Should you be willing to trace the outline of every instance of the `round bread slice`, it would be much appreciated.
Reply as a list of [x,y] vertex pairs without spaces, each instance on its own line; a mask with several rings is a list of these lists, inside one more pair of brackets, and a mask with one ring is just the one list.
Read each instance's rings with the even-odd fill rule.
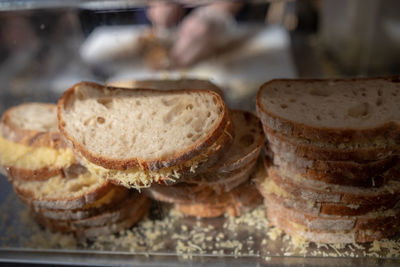
[[348,144],[340,146],[333,145],[329,143],[319,142],[311,142],[298,138],[292,138],[281,135],[274,131],[271,131],[268,127],[263,127],[268,142],[266,146],[273,151],[281,151],[284,153],[289,153],[295,156],[318,160],[343,161],[353,161],[358,162],[379,160],[384,159],[393,155],[400,155],[400,146],[394,144],[390,145],[378,146],[374,144],[370,144],[370,146],[359,146],[356,144]]
[[400,81],[398,77],[390,78],[367,78],[327,80],[299,80],[283,79],[273,80],[262,85],[257,96],[257,110],[261,120],[266,127],[288,137],[301,138],[313,142],[322,142],[340,144],[375,144],[379,146],[390,144],[400,144]]
[[141,195],[136,194],[129,197],[115,209],[108,210],[101,214],[83,220],[67,221],[61,221],[49,219],[44,217],[39,213],[33,213],[33,217],[38,223],[54,232],[72,233],[79,239],[94,238],[100,235],[109,235],[130,228],[147,214],[151,205],[151,201],[147,198]]
[[260,120],[256,116],[249,112],[240,110],[232,110],[231,114],[235,135],[233,142],[230,148],[214,167],[209,169],[207,172],[214,172],[221,173],[230,172],[239,169],[258,158],[264,143],[264,136]]
[[348,161],[317,160],[296,156],[291,153],[285,153],[281,151],[273,151],[273,164],[292,173],[301,175],[307,178],[321,181],[332,184],[356,186],[371,187],[379,186],[391,179],[398,179],[400,176],[400,169],[399,167],[400,159],[398,155],[393,155],[383,159],[361,163]]
[[266,198],[270,195],[275,198],[281,203],[288,202],[288,205],[292,205],[297,210],[306,212],[317,216],[321,214],[344,216],[353,216],[362,215],[371,212],[389,210],[399,205],[400,201],[400,196],[394,195],[389,199],[375,203],[361,204],[354,204],[335,202],[317,201],[313,199],[304,199],[307,197],[297,197],[291,194],[273,180],[269,178],[264,171],[264,175],[260,175],[254,181],[260,193]]
[[31,181],[13,180],[12,184],[15,192],[24,202],[36,208],[55,209],[68,210],[84,208],[86,206],[95,202],[100,199],[110,191],[115,186],[109,182],[91,175],[86,169],[81,166],[74,165],[66,170],[66,177],[59,175],[50,178],[44,181]]
[[400,192],[400,182],[398,181],[392,180],[380,187],[366,188],[351,186],[344,186],[329,184],[317,181],[310,181],[310,179],[305,179],[299,176],[294,177],[285,175],[283,170],[269,166],[268,169],[268,176],[281,188],[296,198],[300,198],[309,201],[327,202],[357,205],[378,205],[399,199],[398,196]]
[[220,194],[212,198],[209,198],[207,202],[199,202],[195,201],[191,203],[183,204],[175,204],[175,208],[180,211],[186,215],[191,216],[204,217],[209,218],[214,217],[218,217],[227,212],[229,215],[234,217],[239,216],[253,209],[258,206],[262,203],[262,197],[252,183],[244,183],[231,191]]
[[182,79],[150,79],[136,80],[107,82],[108,87],[109,86],[125,88],[130,88],[134,89],[139,88],[147,88],[161,90],[183,90],[187,89],[198,90],[211,90],[217,93],[223,97],[223,93],[222,89],[217,86],[209,80],[196,79],[188,78]]
[[34,180],[44,180],[48,178],[62,173],[63,169],[68,167],[75,162],[73,153],[62,140],[58,130],[56,107],[54,104],[34,103],[25,103],[9,109],[3,114],[0,125],[0,164],[8,173],[11,179]]
[[101,198],[94,202],[85,206],[85,207],[79,209],[65,210],[55,209],[33,208],[36,213],[40,213],[45,218],[63,221],[80,220],[86,219],[97,215],[103,213],[107,210],[113,209],[115,207],[125,200],[129,193],[129,190],[123,187],[115,186]]
[[85,159],[84,163],[90,171],[96,171],[96,175],[106,177],[110,179],[112,175],[124,186],[137,188],[150,186],[154,182],[170,179],[174,180],[179,179],[179,171],[184,168],[188,168],[194,173],[201,162],[207,162],[215,150],[216,142],[225,133],[233,137],[230,115],[224,103],[219,95],[211,91],[199,90],[188,90],[166,91],[147,89],[126,89],[110,87],[84,82],[75,85],[64,93],[58,104],[58,115],[60,131],[72,145],[73,149]]
[[272,212],[267,210],[267,214],[268,218],[272,225],[276,226],[282,230],[287,234],[294,237],[299,237],[312,242],[321,243],[338,243],[342,244],[349,243],[363,243],[370,242],[381,239],[390,237],[394,235],[398,232],[398,228],[399,224],[397,222],[392,226],[387,226],[383,228],[379,229],[373,229],[345,231],[320,231],[312,230],[308,229],[302,225],[293,222],[284,217],[280,212]]

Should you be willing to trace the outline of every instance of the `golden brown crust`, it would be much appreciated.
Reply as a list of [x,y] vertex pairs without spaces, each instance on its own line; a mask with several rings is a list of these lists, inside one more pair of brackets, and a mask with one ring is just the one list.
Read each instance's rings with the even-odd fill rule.
[[[61,138],[59,131],[40,131],[34,130],[22,129],[15,125],[10,117],[10,113],[12,113],[14,109],[23,107],[25,105],[29,105],[33,103],[26,103],[16,106],[9,109],[3,114],[0,125],[0,134],[6,139],[13,142],[28,146],[37,147],[47,147],[57,149],[66,148],[66,145]],[[56,104],[36,103],[42,105],[56,108]]]
[[[256,105],[258,114],[263,124],[267,127],[278,132],[282,135],[310,140],[319,141],[330,143],[365,143],[372,142],[378,138],[384,140],[394,140],[392,141],[400,145],[400,123],[396,121],[383,122],[379,127],[365,129],[329,128],[316,127],[293,121],[283,118],[270,112],[267,107],[263,106],[261,99],[262,91],[272,83],[279,81],[289,82],[293,84],[297,83],[326,81],[344,81],[344,79],[318,80],[319,79],[275,79],[277,80],[272,80],[262,85],[258,92]],[[400,78],[396,76],[397,77],[379,78],[362,78],[346,79],[346,81],[364,81],[380,79],[398,83]]]
[[64,171],[62,168],[52,168],[51,166],[47,166],[37,169],[27,169],[12,167],[7,167],[6,169],[8,173],[9,179],[12,180],[16,179],[30,181],[36,180],[37,181],[43,181],[47,180],[47,179],[57,175],[63,175]]
[[226,107],[222,99],[217,93],[210,91],[180,90],[182,91],[166,90],[168,91],[149,89],[136,89],[135,92],[145,91],[151,91],[163,93],[167,92],[173,94],[179,94],[183,91],[187,93],[199,93],[210,94],[214,96],[216,100],[216,105],[220,106],[221,115],[215,126],[208,135],[198,142],[175,156],[163,159],[163,158],[147,160],[138,158],[122,159],[117,159],[109,158],[90,152],[81,144],[69,134],[65,128],[66,123],[62,115],[62,111],[72,99],[76,88],[80,86],[89,86],[101,90],[107,89],[111,91],[120,90],[132,91],[129,89],[110,87],[106,87],[98,84],[87,82],[82,82],[73,86],[64,93],[59,100],[57,108],[58,112],[59,127],[61,134],[67,138],[72,144],[73,149],[78,151],[87,159],[93,163],[108,169],[125,170],[130,169],[135,167],[139,167],[144,170],[156,171],[162,168],[170,167],[187,161],[200,154],[215,142],[225,129],[227,124],[232,124],[228,109]]

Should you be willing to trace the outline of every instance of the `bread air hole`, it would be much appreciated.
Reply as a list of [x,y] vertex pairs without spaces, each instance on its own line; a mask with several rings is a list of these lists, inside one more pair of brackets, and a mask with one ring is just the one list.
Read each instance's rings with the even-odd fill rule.
[[280,106],[282,109],[286,109],[288,106],[285,104],[281,104]]
[[188,138],[192,138],[193,136],[193,134],[192,133],[188,133],[186,137]]
[[381,98],[377,98],[376,102],[376,106],[381,106],[383,104],[383,100]]
[[191,104],[187,104],[189,105],[186,105],[185,109],[186,107],[186,110],[192,110],[193,109],[193,105]]
[[348,109],[348,115],[355,118],[361,118],[365,117],[370,113],[370,109],[371,109],[368,103],[360,103]]
[[309,93],[310,93],[310,95],[323,97],[327,97],[331,95],[331,91],[330,93],[328,90],[321,88],[312,88]]
[[96,121],[98,122],[96,123],[103,124],[105,123],[105,119],[102,117],[97,117]]
[[101,105],[103,105],[106,109],[110,109],[112,106],[112,99],[110,98],[100,98],[96,100],[98,104],[99,103]]
[[141,101],[140,100],[136,100],[135,104],[138,106],[140,106],[141,105]]
[[167,107],[168,107],[176,103],[177,99],[178,98],[172,98],[168,99],[162,98],[164,99],[161,99],[162,104]]

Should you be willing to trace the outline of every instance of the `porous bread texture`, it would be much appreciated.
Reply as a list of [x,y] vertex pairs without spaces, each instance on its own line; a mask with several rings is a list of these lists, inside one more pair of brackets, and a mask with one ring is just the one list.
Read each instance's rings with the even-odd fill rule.
[[58,114],[61,131],[87,159],[107,168],[123,170],[138,166],[144,169],[157,170],[175,165],[199,154],[211,144],[222,130],[229,115],[225,106],[220,96],[210,91],[194,91],[186,90],[182,91],[134,90],[106,87],[91,83],[79,83],[71,88],[61,97],[58,107]]
[[258,157],[264,143],[264,136],[260,120],[256,116],[249,112],[240,110],[231,110],[231,116],[235,134],[233,142],[230,148],[219,161],[215,166],[211,168],[208,172],[214,172],[221,173],[233,171],[241,168]]
[[97,176],[108,180],[115,184],[130,188],[140,189],[149,187],[154,183],[174,184],[177,180],[194,176],[198,172],[207,168],[215,163],[231,145],[233,132],[230,121],[228,122],[227,127],[216,141],[202,153],[183,163],[171,167],[159,169],[158,171],[144,170],[137,167],[126,170],[116,170],[108,169],[92,163],[83,157],[80,157],[82,162],[89,170],[93,174]]
[[331,143],[367,143],[377,139],[400,143],[400,78],[390,78],[355,79],[341,80],[299,80],[283,79],[273,80],[262,85],[257,95],[257,111],[262,121],[267,127],[287,136]]
[[98,178],[92,175],[84,168],[76,166],[71,166],[66,172],[66,177],[59,175],[50,178],[44,181],[31,181],[13,180],[12,183],[14,189],[18,196],[25,202],[37,208],[60,209],[77,209],[82,208],[96,201],[102,197],[113,188],[113,185],[106,181]]
[[364,143],[362,147],[360,144],[348,144],[334,145],[324,142],[311,142],[307,140],[299,138],[288,137],[271,130],[267,127],[263,127],[267,141],[268,141],[266,145],[273,151],[282,151],[285,153],[290,153],[295,156],[321,160],[336,160],[341,161],[345,160],[354,161],[367,161],[383,159],[393,155],[400,155],[400,146],[393,141],[387,140],[384,142],[378,142],[378,139],[374,144],[368,143]]
[[3,114],[0,125],[0,132],[2,137],[12,142],[18,143],[27,146],[56,148],[65,148],[65,144],[61,139],[58,129],[57,113],[55,104],[37,103],[25,103],[13,107],[9,109]]
[[189,78],[185,78],[183,79],[152,79],[132,80],[108,82],[107,85],[110,86],[135,89],[136,88],[147,88],[161,90],[183,90],[187,89],[196,90],[211,90],[217,93],[223,97],[223,93],[222,89],[217,86],[213,83],[208,80]]

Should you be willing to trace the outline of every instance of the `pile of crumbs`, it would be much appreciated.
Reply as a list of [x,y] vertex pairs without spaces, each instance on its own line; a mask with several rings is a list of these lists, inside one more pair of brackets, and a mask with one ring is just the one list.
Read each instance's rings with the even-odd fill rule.
[[308,242],[300,238],[293,238],[285,234],[279,229],[270,225],[265,215],[265,207],[261,206],[236,218],[227,216],[213,219],[199,219],[185,216],[169,206],[158,204],[157,207],[159,215],[146,218],[130,229],[111,236],[101,236],[94,240],[79,242],[71,235],[52,233],[40,227],[33,221],[28,212],[18,200],[14,194],[10,194],[0,207],[0,242],[2,248],[68,249],[114,251],[148,254],[157,253],[165,253],[174,254],[185,259],[200,255],[215,256],[252,257],[267,261],[276,257],[287,256],[310,257],[352,257],[396,258],[400,257],[400,240],[392,240],[386,239],[366,244],[319,244]]

